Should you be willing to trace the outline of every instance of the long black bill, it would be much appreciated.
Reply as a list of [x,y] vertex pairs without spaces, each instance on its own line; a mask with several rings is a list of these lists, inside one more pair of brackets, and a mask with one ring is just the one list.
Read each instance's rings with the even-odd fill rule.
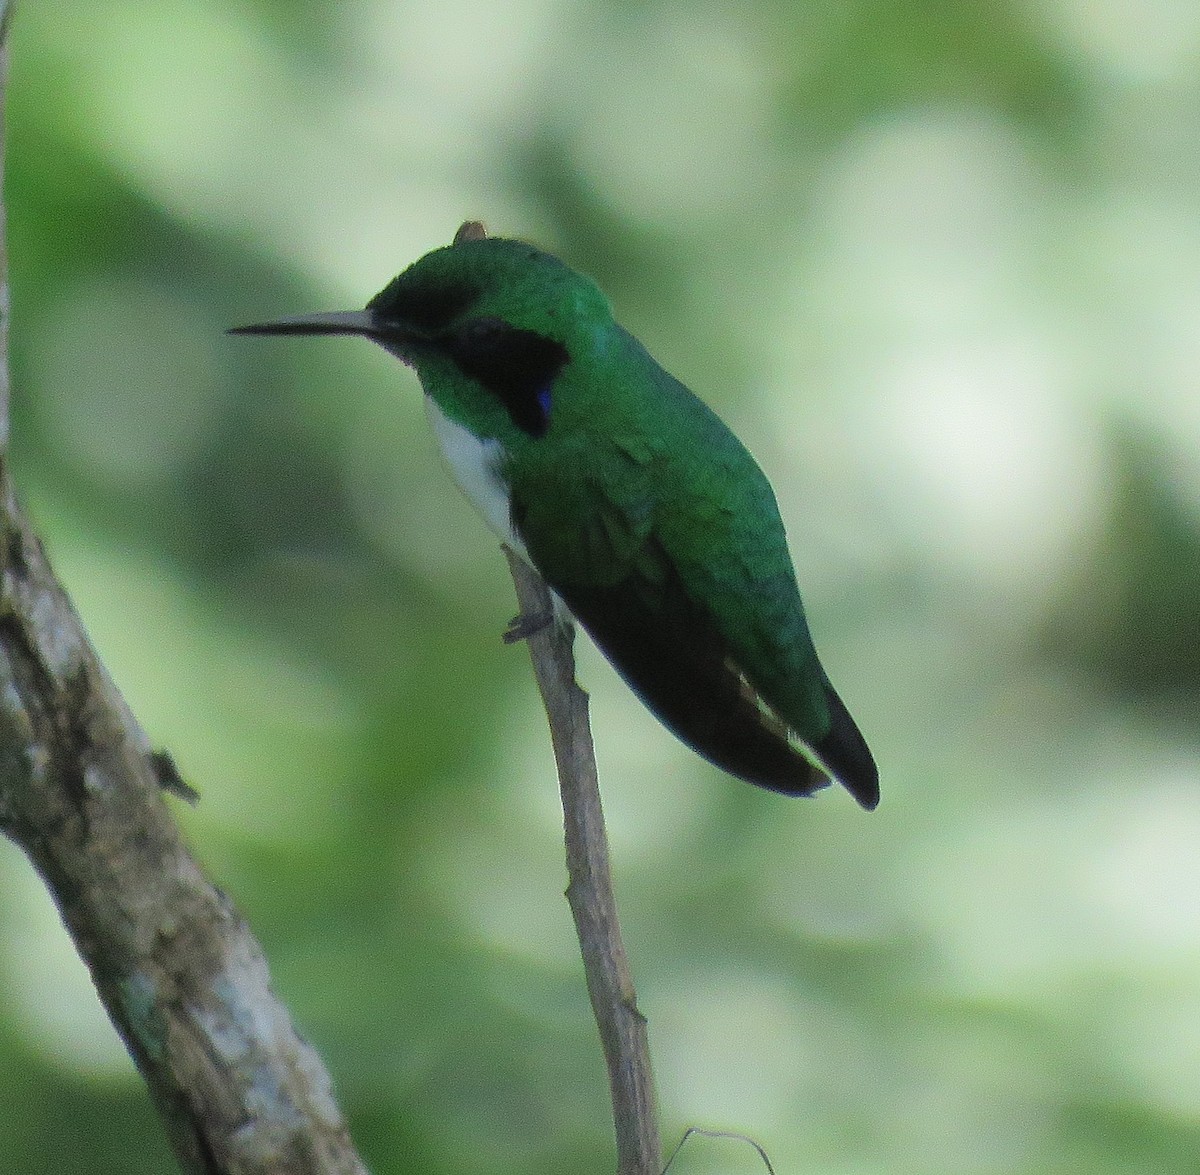
[[253,335],[352,335],[380,339],[388,333],[386,324],[368,310],[356,311],[328,312],[292,317],[271,322],[230,328],[226,333]]

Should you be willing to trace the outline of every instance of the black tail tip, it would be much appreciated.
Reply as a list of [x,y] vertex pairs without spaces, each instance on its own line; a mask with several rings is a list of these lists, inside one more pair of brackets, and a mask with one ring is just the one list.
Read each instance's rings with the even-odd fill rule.
[[863,810],[872,811],[877,807],[880,797],[878,769],[864,738],[845,706],[832,687],[826,686],[826,694],[830,715],[830,731],[814,749],[839,783],[846,788]]
[[879,784],[877,772],[873,770],[868,779],[850,780],[841,780],[853,797],[864,810],[873,811],[878,805],[880,798]]

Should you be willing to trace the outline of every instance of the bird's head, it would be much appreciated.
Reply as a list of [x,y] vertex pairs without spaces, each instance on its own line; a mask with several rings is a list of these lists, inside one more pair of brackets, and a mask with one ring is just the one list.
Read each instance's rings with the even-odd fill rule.
[[612,324],[611,308],[595,284],[550,255],[522,241],[477,235],[464,226],[453,244],[428,253],[396,277],[360,311],[322,313],[236,328],[232,334],[359,335],[369,338],[416,369],[427,392],[457,414],[486,428],[490,420],[500,428],[512,427],[535,439],[548,430],[555,382],[567,364],[593,353]]

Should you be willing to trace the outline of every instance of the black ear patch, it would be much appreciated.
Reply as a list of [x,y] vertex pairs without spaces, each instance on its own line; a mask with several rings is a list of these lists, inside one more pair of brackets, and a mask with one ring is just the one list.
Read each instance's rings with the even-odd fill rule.
[[464,374],[476,380],[501,401],[515,425],[534,439],[543,436],[549,427],[552,389],[555,378],[571,357],[563,345],[536,332],[517,328],[497,317],[479,317],[467,321],[446,339],[447,352]]

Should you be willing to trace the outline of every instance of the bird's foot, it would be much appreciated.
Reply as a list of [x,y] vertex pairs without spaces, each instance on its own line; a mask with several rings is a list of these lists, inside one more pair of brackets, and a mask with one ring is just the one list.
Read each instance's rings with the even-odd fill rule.
[[552,610],[528,615],[520,614],[513,618],[510,622],[502,637],[504,644],[513,644],[525,640],[549,627],[555,618]]

